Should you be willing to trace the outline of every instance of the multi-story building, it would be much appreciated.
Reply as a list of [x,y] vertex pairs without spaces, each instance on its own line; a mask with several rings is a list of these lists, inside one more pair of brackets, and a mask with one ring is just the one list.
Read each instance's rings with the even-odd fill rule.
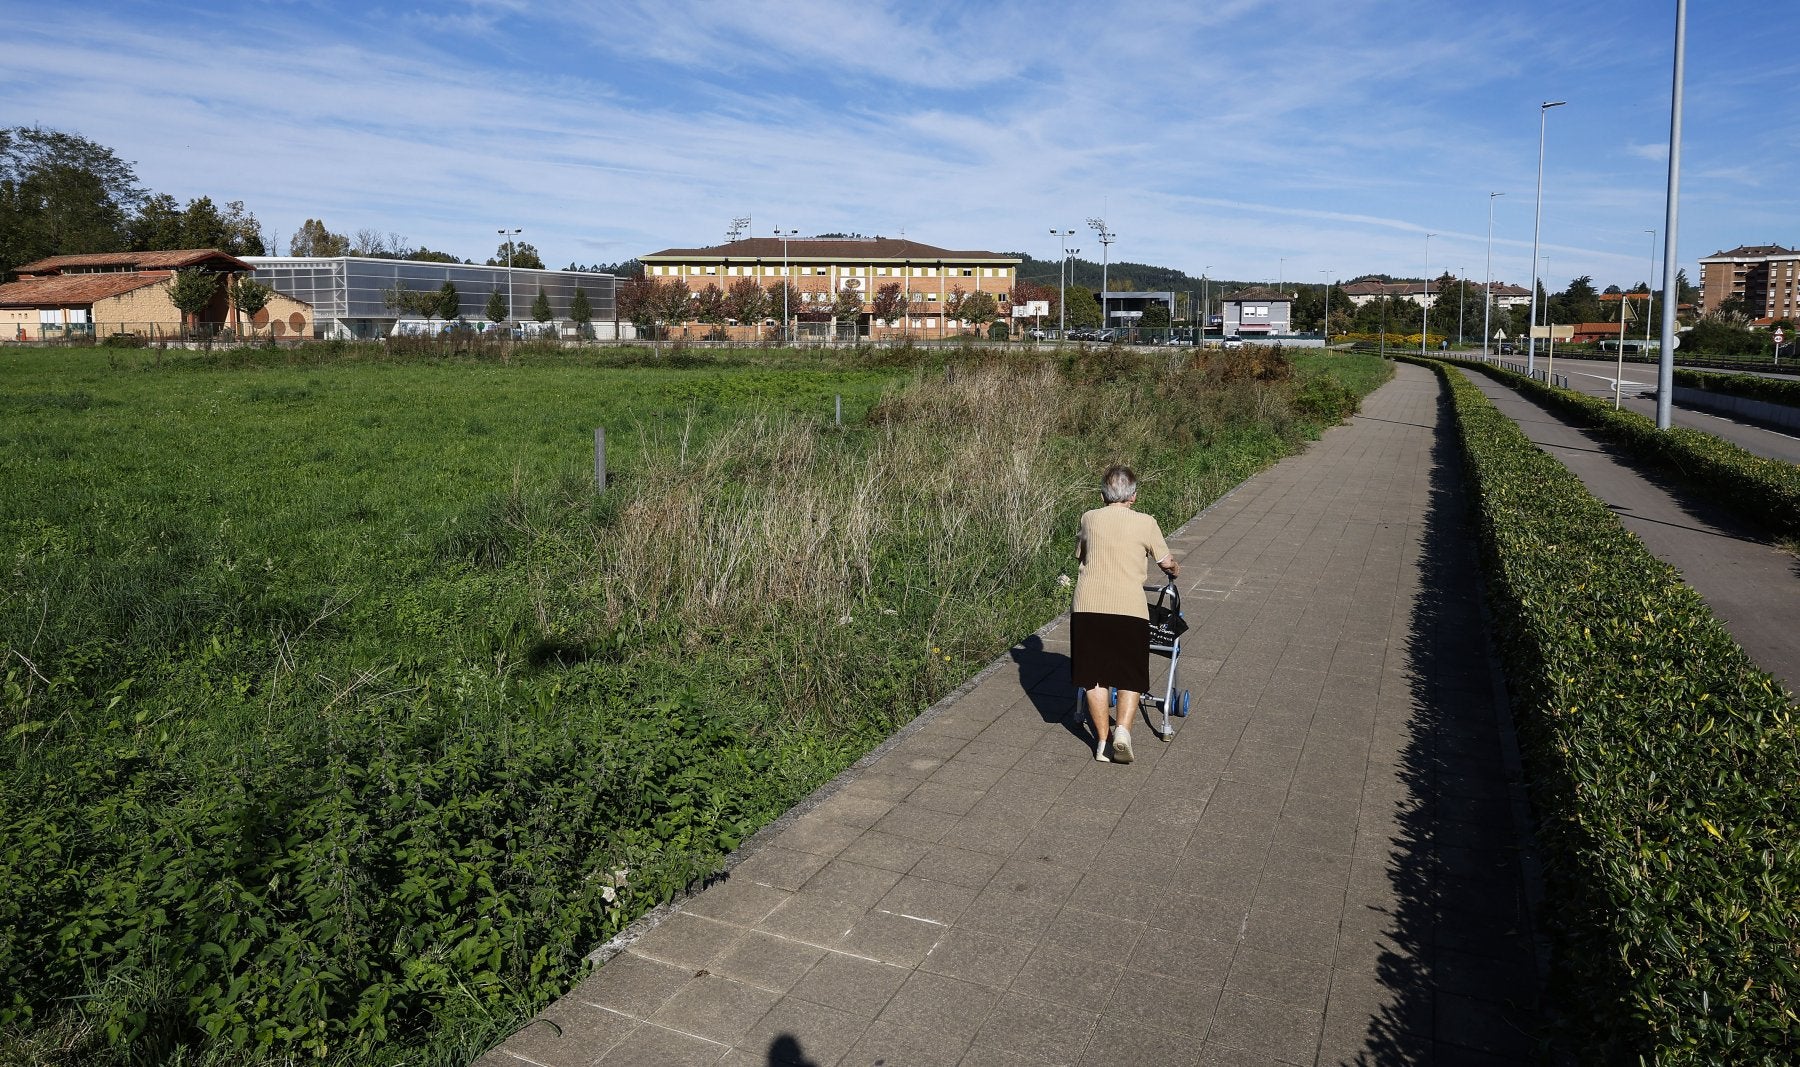
[[311,305],[314,312],[312,331],[317,338],[370,339],[388,336],[402,320],[389,295],[395,289],[438,290],[448,281],[457,291],[459,317],[476,324],[486,323],[485,309],[492,293],[502,293],[509,308],[509,320],[514,323],[531,320],[530,307],[541,289],[553,309],[549,331],[571,336],[575,331],[568,318],[575,291],[582,290],[590,305],[589,335],[607,339],[619,336],[615,307],[616,276],[600,273],[348,256],[331,257],[243,257],[244,262],[254,267],[259,281]]
[[1742,301],[1752,320],[1764,324],[1777,320],[1800,321],[1800,252],[1775,245],[1741,246],[1700,259],[1700,309],[1703,314],[1715,311],[1729,300]]
[[[1359,307],[1380,299],[1409,299],[1428,308],[1434,304],[1438,294],[1437,281],[1384,283],[1373,279],[1360,279],[1341,285],[1341,290],[1352,303]],[[1493,305],[1497,310],[1529,305],[1531,294],[1527,288],[1501,283],[1493,283],[1490,292]],[[1479,284],[1470,281],[1471,290],[1479,288]]]
[[[776,289],[786,280],[801,307],[788,309],[795,317],[822,312],[847,290],[862,297],[860,321],[872,331],[921,332],[938,337],[963,331],[974,324],[945,313],[957,294],[991,293],[1001,319],[1008,317],[1019,258],[986,251],[955,251],[904,239],[878,238],[747,238],[712,247],[668,249],[640,257],[647,281],[682,280],[697,293],[714,284],[722,290],[747,277],[766,289]],[[871,322],[874,301],[883,286],[899,285],[907,312],[896,323]]]
[[1222,296],[1224,312],[1223,332],[1225,336],[1265,336],[1286,335],[1291,333],[1291,313],[1292,295],[1269,287],[1254,286]]

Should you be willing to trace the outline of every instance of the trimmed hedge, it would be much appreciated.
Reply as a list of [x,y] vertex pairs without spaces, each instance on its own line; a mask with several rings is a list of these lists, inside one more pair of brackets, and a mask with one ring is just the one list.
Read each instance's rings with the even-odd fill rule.
[[1765,377],[1757,375],[1708,373],[1677,368],[1674,375],[1677,384],[1702,390],[1796,407],[1800,407],[1800,381]]
[[1546,920],[1555,947],[1552,989],[1571,1049],[1583,1063],[1792,1064],[1800,1056],[1800,763],[1796,709],[1774,679],[1756,667],[1674,569],[1653,557],[1560,462],[1537,448],[1463,376],[1426,360],[1450,385],[1474,495],[1488,587],[1516,713],[1546,871]]
[[1677,477],[1695,491],[1782,537],[1800,538],[1800,467],[1783,461],[1765,458],[1704,432],[1682,427],[1659,430],[1652,419],[1624,409],[1614,410],[1609,400],[1549,386],[1527,376],[1478,362],[1450,359],[1445,362],[1478,370],[1575,419],[1613,443],[1623,446],[1636,458]]

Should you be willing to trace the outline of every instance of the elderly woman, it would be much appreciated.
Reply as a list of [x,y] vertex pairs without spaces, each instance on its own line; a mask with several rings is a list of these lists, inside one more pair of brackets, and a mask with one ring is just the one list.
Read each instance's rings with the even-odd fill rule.
[[[1071,654],[1073,683],[1083,690],[1095,733],[1095,760],[1128,764],[1134,758],[1129,730],[1138,712],[1140,694],[1149,688],[1149,613],[1144,591],[1148,561],[1154,561],[1171,579],[1179,574],[1179,564],[1173,559],[1154,517],[1132,510],[1137,497],[1137,477],[1129,467],[1114,464],[1104,472],[1101,484],[1104,506],[1082,514],[1077,546],[1080,574],[1075,590],[1071,628]],[[1117,688],[1117,722],[1109,718],[1109,691]],[[1107,754],[1110,727],[1111,754]]]

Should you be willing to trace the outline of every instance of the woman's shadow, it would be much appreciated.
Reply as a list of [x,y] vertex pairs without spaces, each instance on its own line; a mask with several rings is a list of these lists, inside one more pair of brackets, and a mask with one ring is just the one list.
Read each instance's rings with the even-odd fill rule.
[[1083,716],[1079,714],[1078,693],[1071,679],[1071,661],[1067,654],[1046,649],[1040,636],[1034,634],[1012,647],[1010,654],[1017,667],[1020,687],[1026,694],[1043,722],[1059,724],[1087,744],[1088,735]]

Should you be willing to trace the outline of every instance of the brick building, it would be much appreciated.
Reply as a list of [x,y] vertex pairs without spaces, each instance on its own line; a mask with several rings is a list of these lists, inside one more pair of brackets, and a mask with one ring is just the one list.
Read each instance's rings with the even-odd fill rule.
[[[974,325],[944,313],[957,292],[992,294],[1001,320],[1010,315],[1010,293],[1015,281],[1019,258],[986,251],[955,251],[898,238],[748,238],[706,248],[673,248],[640,257],[647,281],[684,280],[697,294],[710,284],[726,290],[741,279],[750,278],[767,290],[787,280],[801,306],[789,309],[796,317],[825,310],[846,290],[859,294],[863,302],[859,322],[873,333],[923,333],[937,337],[965,331]],[[872,303],[883,285],[899,284],[907,312],[894,326],[872,321]]]
[[1718,310],[1726,301],[1735,299],[1744,303],[1751,320],[1766,323],[1781,319],[1800,322],[1800,252],[1775,245],[1741,246],[1700,259],[1700,309],[1703,314]]
[[[245,261],[211,248],[170,251],[102,253],[50,257],[17,267],[18,280],[0,286],[0,340],[29,341],[127,333],[156,338],[182,338],[194,330],[211,334],[226,328],[277,338],[310,336],[312,311],[307,303],[275,292],[256,316],[240,316],[231,301],[231,279],[254,270]],[[172,302],[170,286],[177,270],[198,269],[221,275],[210,303],[190,324]]]

